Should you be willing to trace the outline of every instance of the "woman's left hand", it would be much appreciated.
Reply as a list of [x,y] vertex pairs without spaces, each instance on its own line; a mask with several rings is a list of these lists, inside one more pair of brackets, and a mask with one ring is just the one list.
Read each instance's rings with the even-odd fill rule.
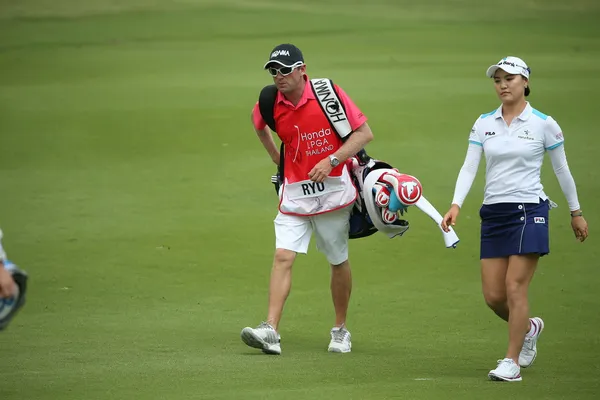
[[585,241],[588,236],[588,225],[583,216],[576,216],[571,218],[571,225],[575,235],[576,239],[581,242]]

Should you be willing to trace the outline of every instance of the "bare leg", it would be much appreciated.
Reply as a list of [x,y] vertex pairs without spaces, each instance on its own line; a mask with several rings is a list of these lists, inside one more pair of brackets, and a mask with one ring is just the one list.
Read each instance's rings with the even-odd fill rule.
[[296,255],[294,251],[278,248],[275,252],[273,265],[270,280],[268,313],[267,322],[276,330],[278,330],[278,326],[281,318],[285,302],[289,294],[291,288],[292,272],[292,268]]
[[335,313],[335,326],[338,327],[342,326],[346,321],[347,312],[352,288],[352,278],[350,264],[348,260],[338,265],[331,265],[331,290]]
[[509,262],[508,256],[503,258],[497,258],[481,259],[482,292],[487,305],[501,318],[508,322],[509,319],[509,309],[507,300],[506,285],[506,278]]
[[508,321],[509,329],[509,343],[506,358],[512,358],[518,365],[518,360],[519,354],[523,345],[525,335],[529,327],[529,315],[528,288],[537,266],[539,258],[538,254],[529,254],[527,255],[514,255],[509,257],[509,264],[506,276],[506,291],[510,316]]

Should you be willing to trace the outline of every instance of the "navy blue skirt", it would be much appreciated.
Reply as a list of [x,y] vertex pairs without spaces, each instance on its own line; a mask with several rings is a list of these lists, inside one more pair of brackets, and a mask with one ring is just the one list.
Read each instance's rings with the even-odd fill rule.
[[528,254],[538,254],[542,256],[549,253],[549,201],[540,199],[540,203],[502,203],[482,206],[480,210],[481,224],[481,238],[480,259],[489,258],[507,257],[511,255]]

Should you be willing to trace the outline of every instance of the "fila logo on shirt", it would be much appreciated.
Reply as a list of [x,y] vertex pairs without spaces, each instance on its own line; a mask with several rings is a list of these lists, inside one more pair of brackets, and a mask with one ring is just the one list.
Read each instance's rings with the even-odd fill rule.
[[485,136],[494,136],[495,134],[495,132],[485,132]]
[[539,224],[545,224],[546,222],[544,217],[534,217],[534,223]]
[[273,52],[272,51],[271,58],[274,58],[281,55],[284,56],[290,56],[290,54],[288,50],[277,50]]

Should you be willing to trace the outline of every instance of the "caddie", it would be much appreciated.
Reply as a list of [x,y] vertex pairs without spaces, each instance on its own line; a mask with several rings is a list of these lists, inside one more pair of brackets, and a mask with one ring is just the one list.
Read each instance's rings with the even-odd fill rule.
[[[303,53],[293,44],[280,44],[273,49],[264,67],[272,77],[274,85],[264,87],[252,113],[252,122],[259,139],[272,160],[280,168],[282,180],[278,213],[274,221],[275,233],[275,251],[270,281],[267,319],[255,328],[247,327],[242,330],[241,338],[248,346],[260,349],[266,354],[281,354],[279,325],[284,305],[291,288],[292,267],[298,253],[306,254],[313,231],[318,250],[324,254],[331,268],[331,290],[335,313],[335,321],[331,330],[328,351],[342,353],[351,352],[351,336],[346,326],[346,319],[352,285],[350,264],[348,260],[348,247],[349,215],[358,194],[345,161],[354,155],[374,138],[366,117],[343,90],[328,79],[308,79]],[[283,144],[280,150],[276,145],[271,132],[275,132]]]

